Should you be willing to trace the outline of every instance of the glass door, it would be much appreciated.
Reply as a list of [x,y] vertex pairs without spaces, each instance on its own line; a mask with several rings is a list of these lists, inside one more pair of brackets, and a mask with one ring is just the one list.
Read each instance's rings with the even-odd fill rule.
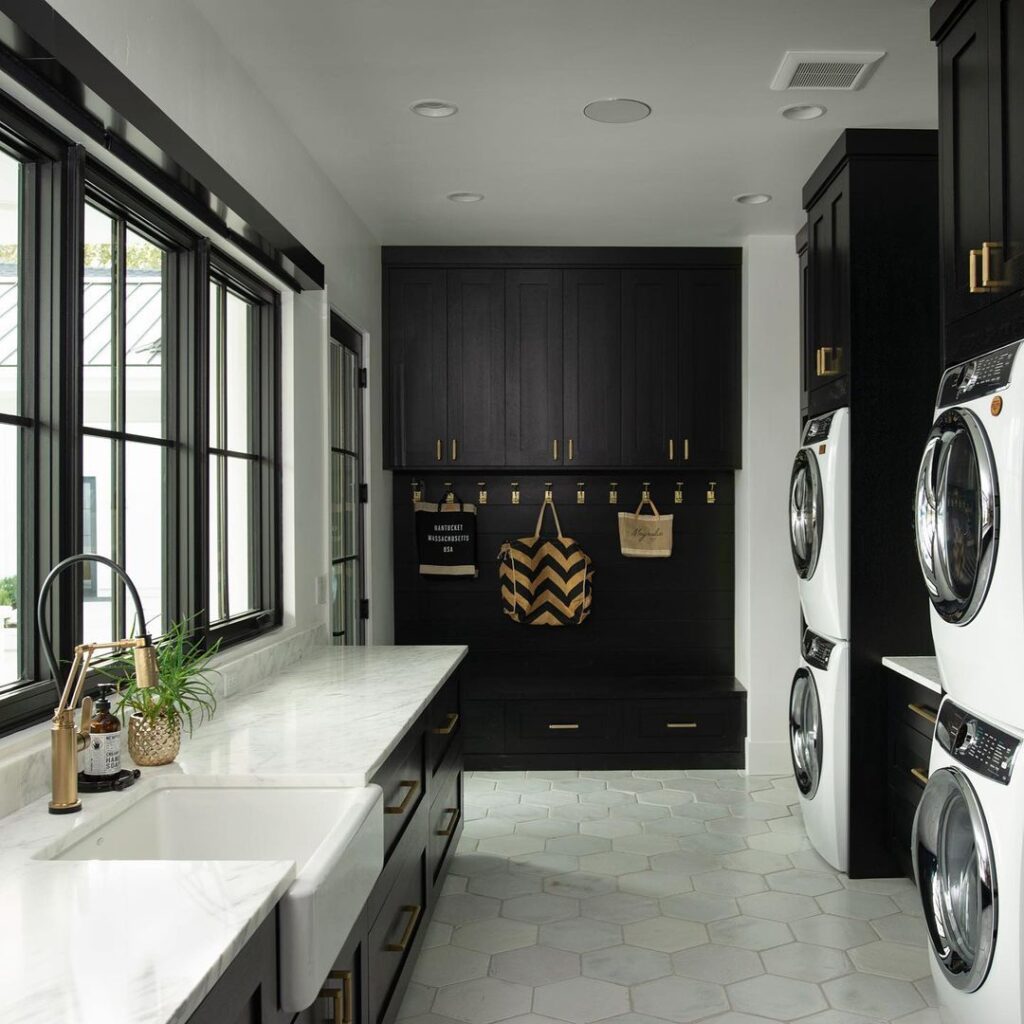
[[802,668],[796,672],[791,689],[790,716],[790,735],[791,753],[795,778],[802,795],[810,799],[814,798],[821,778],[822,758],[822,724],[819,698],[814,677],[808,669]]
[[792,471],[790,498],[790,535],[793,560],[800,578],[805,580],[813,576],[819,555],[823,517],[821,478],[816,459],[805,447],[797,453]]

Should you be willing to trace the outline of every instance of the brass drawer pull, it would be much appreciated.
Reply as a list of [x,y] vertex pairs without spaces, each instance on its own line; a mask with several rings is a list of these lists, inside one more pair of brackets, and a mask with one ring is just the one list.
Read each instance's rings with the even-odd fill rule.
[[549,730],[579,730],[579,723],[551,723],[547,726]]
[[574,440],[571,438],[569,438],[568,443],[568,457],[569,461],[573,461],[574,457]]
[[982,246],[982,286],[985,291],[997,291],[1000,287],[1005,287],[1010,283],[1006,280],[998,279],[993,276],[992,263],[992,251],[1002,252],[1002,243],[984,242]]
[[693,729],[697,728],[697,722],[666,722],[666,728],[671,729]]
[[675,453],[674,439],[669,439],[668,446],[668,453],[669,461],[674,461]]
[[552,445],[552,457],[553,461],[558,461],[558,440],[553,438]]
[[436,461],[440,462],[442,459],[442,443],[441,439],[436,439]]
[[451,457],[453,462],[457,461],[457,439],[453,438],[451,442]]
[[437,735],[450,735],[456,728],[460,717],[458,713],[447,713],[448,723],[447,725],[443,727],[437,727],[433,729],[433,733]]
[[445,813],[451,815],[449,823],[445,828],[436,830],[436,835],[444,837],[449,837],[454,833],[460,817],[460,810],[457,808],[446,808]]
[[388,943],[385,947],[385,951],[396,952],[404,952],[408,946],[422,913],[422,906],[418,905],[406,905],[401,908],[402,912],[407,913],[410,915],[402,936],[398,943]]
[[918,768],[912,768],[910,771],[913,777],[920,782],[925,785],[927,784],[929,776],[926,772]]
[[977,263],[979,258],[982,258],[983,254],[982,250],[978,249],[973,249],[969,251],[969,290],[971,294],[977,294],[986,293],[989,289],[983,284],[978,283]]
[[338,1024],[353,1024],[353,1015],[352,972],[348,970],[332,970],[329,974],[329,979],[342,982],[340,988],[325,988],[320,991],[319,997],[328,999],[332,1001],[332,1021]]
[[937,719],[935,714],[925,706],[913,703],[907,705],[908,709],[916,715],[922,718],[933,725],[936,723]]
[[399,784],[399,788],[407,788],[407,793],[398,805],[386,805],[384,810],[386,814],[401,814],[405,813],[414,797],[418,791],[420,785],[419,780],[402,780]]

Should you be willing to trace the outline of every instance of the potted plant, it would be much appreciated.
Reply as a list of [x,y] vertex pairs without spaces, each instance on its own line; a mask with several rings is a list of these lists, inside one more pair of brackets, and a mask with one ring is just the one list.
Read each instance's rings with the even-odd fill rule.
[[187,619],[173,624],[167,634],[155,642],[160,683],[152,687],[140,688],[134,676],[129,673],[126,680],[122,669],[119,673],[120,717],[128,723],[128,750],[134,762],[141,766],[155,766],[171,763],[179,752],[183,722],[187,725],[190,738],[196,725],[214,714],[217,704],[215,693],[209,679],[209,662],[219,649],[219,640],[205,650],[198,641],[190,641]]
[[17,578],[13,576],[0,578],[0,651],[16,651],[18,638],[17,629]]

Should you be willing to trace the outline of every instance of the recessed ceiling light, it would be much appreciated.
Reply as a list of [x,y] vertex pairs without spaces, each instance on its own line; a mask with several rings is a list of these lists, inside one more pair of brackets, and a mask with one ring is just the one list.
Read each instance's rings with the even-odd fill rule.
[[759,205],[769,203],[772,199],[772,195],[764,193],[753,193],[749,194],[741,194],[734,197],[735,202],[747,205]]
[[484,200],[484,195],[480,193],[464,191],[459,191],[448,194],[446,198],[453,202],[462,203],[474,203]]
[[458,107],[454,104],[439,100],[422,100],[411,105],[410,109],[415,113],[421,116],[435,118],[442,118],[451,116],[458,112]]
[[814,104],[799,104],[781,108],[780,112],[783,117],[790,120],[798,121],[815,119],[821,117],[827,112],[827,108],[823,106]]
[[652,108],[647,104],[639,100],[622,98],[614,98],[594,101],[586,105],[583,110],[584,115],[594,121],[613,124],[635,122],[646,118],[651,114]]

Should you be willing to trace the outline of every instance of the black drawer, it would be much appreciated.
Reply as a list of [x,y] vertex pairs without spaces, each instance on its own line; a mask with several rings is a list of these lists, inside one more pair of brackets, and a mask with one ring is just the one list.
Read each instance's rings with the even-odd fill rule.
[[466,753],[503,753],[505,748],[505,702],[501,700],[473,700],[463,699],[462,711],[464,718],[463,735]]
[[934,732],[940,698],[937,694],[929,693],[927,697],[916,693],[911,693],[906,695],[909,699],[904,701],[898,718],[905,730],[915,732],[924,737],[930,745]]
[[455,673],[444,685],[441,690],[431,703],[425,715],[427,759],[428,767],[432,775],[437,772],[453,742],[462,734],[459,674]]
[[692,751],[699,752],[742,749],[745,732],[745,707],[741,700],[684,700],[648,700],[632,703],[624,702],[625,742],[629,749],[640,751]]
[[424,798],[425,788],[424,755],[424,738],[420,727],[414,727],[405,741],[389,758],[373,780],[383,790],[384,814],[384,838],[385,858],[389,857],[407,824]]
[[432,886],[436,882],[448,851],[457,840],[461,832],[463,809],[463,775],[460,755],[458,760],[446,765],[442,772],[443,782],[432,805],[428,821],[427,862],[428,878]]
[[387,1013],[391,998],[404,966],[420,929],[426,926],[424,915],[426,903],[425,851],[424,850],[400,872],[369,929],[367,937],[367,982],[369,1017],[372,1024],[379,1024]]
[[565,752],[618,750],[621,746],[621,723],[619,713],[619,701],[594,701],[580,700],[527,701],[507,701],[505,712],[505,728],[506,750],[512,752],[550,753]]
[[291,1024],[323,1024],[334,1021],[361,1024],[365,1019],[363,1002],[362,959],[363,954],[362,935],[362,920],[354,929],[325,981],[318,997],[311,1006],[297,1016]]

